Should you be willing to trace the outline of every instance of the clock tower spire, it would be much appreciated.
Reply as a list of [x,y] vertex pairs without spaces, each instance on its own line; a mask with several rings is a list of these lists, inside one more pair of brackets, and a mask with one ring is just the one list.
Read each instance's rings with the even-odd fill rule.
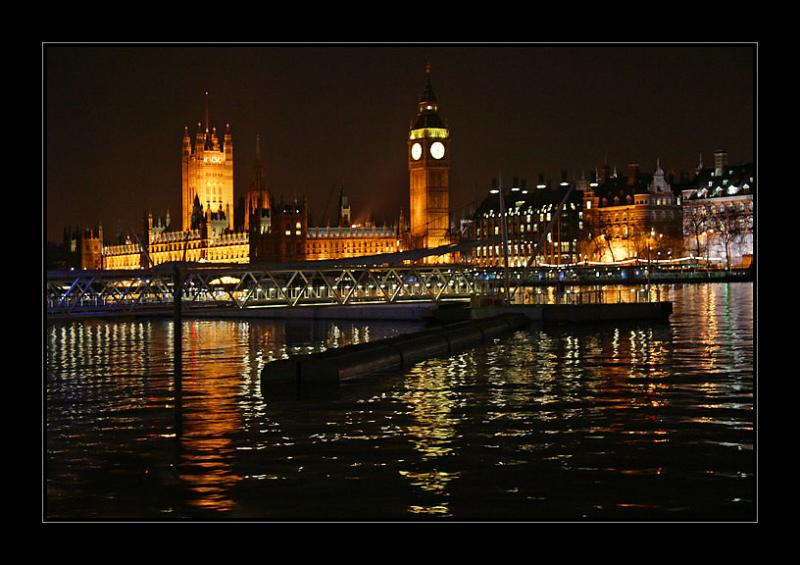
[[411,245],[415,248],[432,248],[450,243],[449,234],[449,179],[450,157],[450,132],[439,113],[439,104],[432,85],[430,63],[426,67],[426,83],[422,94],[419,99],[417,114],[411,123],[407,141],[408,151],[408,164],[410,180],[410,211]]

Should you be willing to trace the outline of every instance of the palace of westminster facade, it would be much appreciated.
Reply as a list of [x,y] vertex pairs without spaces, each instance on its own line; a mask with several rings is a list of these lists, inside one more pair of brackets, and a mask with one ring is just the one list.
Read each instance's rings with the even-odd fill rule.
[[182,202],[180,230],[174,228],[169,213],[162,219],[146,213],[142,236],[113,244],[103,240],[102,225],[65,236],[65,241],[79,257],[81,269],[138,269],[172,261],[223,263],[276,263],[345,258],[443,246],[462,238],[484,240],[472,250],[459,258],[481,267],[503,266],[502,235],[504,226],[509,267],[523,267],[532,255],[542,264],[563,265],[589,261],[612,262],[633,258],[660,260],[683,256],[724,255],[729,266],[746,265],[753,250],[753,197],[755,190],[752,164],[728,166],[726,151],[716,151],[714,168],[703,168],[702,158],[693,178],[668,179],[658,163],[652,176],[640,173],[638,164],[631,163],[625,176],[606,166],[596,169],[589,179],[568,180],[566,170],[557,184],[540,177],[537,185],[528,190],[525,180],[515,179],[507,189],[495,186],[459,230],[451,230],[449,205],[450,131],[441,117],[427,67],[426,84],[407,138],[410,199],[410,216],[407,224],[402,212],[395,225],[351,225],[349,200],[341,188],[337,226],[308,226],[308,201],[276,202],[265,182],[258,138],[253,180],[237,207],[234,202],[233,139],[227,123],[221,142],[215,127],[199,124],[193,143],[186,126],[182,142]]
[[205,125],[199,123],[193,140],[185,127],[182,143],[182,206],[179,231],[168,214],[163,218],[154,218],[150,212],[146,214],[141,237],[135,234],[123,242],[109,243],[104,240],[102,225],[65,235],[65,244],[79,255],[81,269],[139,269],[171,261],[223,263],[276,263],[344,258],[439,246],[451,242],[449,219],[449,184],[450,132],[438,113],[438,102],[432,88],[428,67],[425,90],[419,100],[417,116],[412,123],[407,141],[410,177],[410,222],[406,223],[402,211],[395,225],[376,226],[368,221],[363,227],[351,224],[349,199],[341,189],[337,226],[308,226],[308,201],[277,202],[266,186],[258,141],[254,178],[239,205],[235,206],[233,172],[234,144],[228,123],[221,141],[215,127],[210,127],[207,112]]

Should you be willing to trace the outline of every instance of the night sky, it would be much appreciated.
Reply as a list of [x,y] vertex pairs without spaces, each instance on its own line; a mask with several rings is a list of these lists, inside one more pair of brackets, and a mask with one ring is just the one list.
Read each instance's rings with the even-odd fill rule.
[[102,223],[107,241],[118,231],[140,230],[145,209],[159,214],[169,209],[174,222],[180,224],[181,140],[185,124],[194,138],[197,122],[204,119],[204,91],[209,90],[211,122],[221,135],[227,122],[233,133],[236,201],[247,189],[252,178],[256,136],[259,132],[267,180],[276,198],[307,195],[314,225],[335,222],[338,188],[342,182],[350,197],[354,221],[363,221],[370,211],[378,222],[393,222],[403,207],[408,218],[407,132],[424,85],[426,61],[432,65],[432,80],[442,116],[451,129],[451,208],[456,210],[484,196],[493,177],[526,177],[531,188],[541,171],[555,180],[565,168],[571,176],[603,164],[605,158],[622,173],[630,160],[651,173],[659,156],[665,171],[694,170],[700,151],[707,166],[716,147],[727,148],[730,163],[753,161],[755,48],[751,46],[474,46],[470,47],[290,46],[222,47],[44,45],[45,214],[47,239],[60,242],[64,226]]

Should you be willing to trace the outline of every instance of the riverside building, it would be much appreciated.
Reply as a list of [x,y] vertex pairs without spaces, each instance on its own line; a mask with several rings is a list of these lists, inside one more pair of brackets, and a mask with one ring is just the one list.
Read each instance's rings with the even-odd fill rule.
[[[514,177],[510,187],[502,189],[502,202],[497,180],[493,179],[491,191],[476,210],[473,223],[474,238],[481,241],[481,245],[474,248],[471,259],[478,267],[504,267],[503,236],[503,227],[505,223],[507,235],[506,240],[509,267],[525,267],[532,256],[536,264],[565,265],[579,261],[578,245],[583,224],[581,181],[567,181],[567,174],[563,172],[561,181],[556,184],[544,181],[544,175],[540,175],[539,182],[535,188],[528,188],[526,179]],[[571,190],[569,197],[564,202],[564,196]]]
[[606,165],[596,171],[594,178],[583,193],[584,233],[581,239],[580,252],[585,261],[616,262],[632,259],[648,261],[668,260],[680,257],[683,249],[680,198],[673,193],[671,184],[666,179],[659,160],[652,175],[642,174],[638,163],[629,163],[626,176],[618,176],[616,168],[612,170]]
[[729,267],[749,267],[753,254],[753,222],[755,183],[753,164],[729,165],[727,151],[721,149],[714,152],[714,167],[704,167],[701,154],[694,180],[681,186],[685,254],[714,261]]

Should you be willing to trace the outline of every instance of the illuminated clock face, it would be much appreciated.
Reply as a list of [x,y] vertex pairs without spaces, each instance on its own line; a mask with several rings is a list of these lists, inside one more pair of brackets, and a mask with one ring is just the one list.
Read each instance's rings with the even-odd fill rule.
[[411,149],[411,154],[413,159],[415,160],[419,160],[422,154],[422,147],[420,143],[414,143]]
[[432,144],[430,149],[431,155],[434,159],[442,159],[445,154],[445,148],[442,142],[437,141]]

